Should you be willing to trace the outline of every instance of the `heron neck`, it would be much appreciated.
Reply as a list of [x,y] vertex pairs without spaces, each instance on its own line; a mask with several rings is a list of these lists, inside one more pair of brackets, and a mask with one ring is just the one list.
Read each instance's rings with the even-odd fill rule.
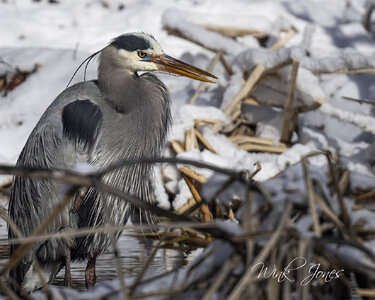
[[136,82],[137,78],[137,75],[126,70],[124,70],[118,67],[108,67],[106,68],[100,68],[98,74],[98,84],[101,92],[108,102],[113,106],[115,110],[121,113],[129,112],[132,108],[132,101],[131,97],[137,90],[137,86]]

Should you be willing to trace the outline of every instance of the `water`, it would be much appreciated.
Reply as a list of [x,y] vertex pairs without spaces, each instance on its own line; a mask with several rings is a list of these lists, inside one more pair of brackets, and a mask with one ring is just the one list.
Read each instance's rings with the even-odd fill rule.
[[[157,242],[136,237],[129,236],[128,233],[122,235],[118,242],[119,255],[123,273],[125,277],[135,277],[140,273],[144,264],[147,260]],[[185,254],[187,252],[168,249],[159,249],[156,254],[149,267],[153,274],[156,275],[161,274],[176,268],[187,265],[191,260],[190,256],[193,254]],[[106,252],[97,259],[96,274],[97,272],[97,282],[99,282],[112,279],[117,278],[116,265],[116,261],[114,258],[110,247]],[[86,267],[86,262],[80,263],[73,263],[71,267],[72,273],[72,283],[79,289],[84,289],[84,271]],[[59,285],[63,285],[64,277],[64,270],[60,271],[55,280],[54,284]]]
[[[158,241],[144,238],[131,236],[136,231],[125,231],[118,241],[118,247],[122,270],[125,277],[135,277],[140,273],[144,264]],[[179,267],[186,266],[199,251],[188,252],[179,250],[165,249],[161,248],[157,252],[149,267],[154,275],[158,275]],[[97,283],[103,281],[117,278],[116,263],[110,246],[104,254],[98,257],[96,267]],[[81,290],[85,290],[85,281],[84,274],[86,266],[86,262],[74,262],[71,266],[72,281],[75,288]],[[7,234],[7,225],[2,219],[0,222],[0,268],[6,263],[9,257]],[[55,285],[63,285],[65,272],[63,268],[57,275],[53,283]]]

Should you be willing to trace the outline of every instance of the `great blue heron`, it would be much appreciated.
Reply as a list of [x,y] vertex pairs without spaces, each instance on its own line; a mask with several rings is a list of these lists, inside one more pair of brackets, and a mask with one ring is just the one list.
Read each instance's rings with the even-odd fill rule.
[[[116,38],[99,52],[98,80],[81,82],[63,91],[46,110],[29,137],[19,157],[17,164],[21,166],[67,169],[73,168],[78,162],[85,162],[102,169],[119,160],[158,156],[164,144],[167,131],[171,121],[169,94],[164,84],[156,77],[147,72],[139,76],[138,71],[159,71],[184,76],[203,81],[211,81],[205,77],[216,77],[204,71],[166,55],[157,41],[150,35],[143,33],[127,33]],[[20,284],[24,292],[29,292],[42,287],[43,281],[50,284],[57,273],[65,264],[68,250],[72,260],[88,260],[85,279],[88,287],[95,285],[95,260],[110,244],[109,235],[98,233],[71,241],[60,239],[51,239],[35,244],[18,265],[11,269],[10,277]],[[24,236],[29,236],[32,232],[57,204],[61,199],[61,185],[52,180],[38,180],[16,176],[9,203],[9,215]],[[132,208],[119,198],[98,192],[93,188],[89,188],[75,211],[67,208],[48,228],[48,233],[64,231],[68,228],[95,227],[103,226],[108,222],[114,225],[125,225]],[[105,175],[103,181],[112,186],[148,202],[152,202],[153,192],[151,183],[152,167],[144,163],[118,169]],[[110,205],[110,216],[106,215],[103,206],[104,201]],[[16,238],[15,233],[9,228],[9,239]],[[18,245],[11,244],[10,255],[16,250]],[[40,267],[42,280],[35,270]]]

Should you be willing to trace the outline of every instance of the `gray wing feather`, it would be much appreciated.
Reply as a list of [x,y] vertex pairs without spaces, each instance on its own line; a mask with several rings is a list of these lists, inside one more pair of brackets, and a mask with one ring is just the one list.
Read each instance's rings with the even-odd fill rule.
[[[63,92],[56,99],[46,111],[30,135],[19,157],[17,164],[18,166],[70,169],[79,161],[88,162],[92,149],[99,134],[101,123],[101,113],[99,107],[89,100],[99,98],[100,93],[94,83],[80,83]],[[64,184],[49,179],[39,180],[22,177],[15,177],[9,204],[9,215],[24,236],[30,236],[35,228],[45,219],[61,199],[63,191],[67,189]],[[49,240],[43,243],[36,243],[32,249],[27,253],[22,262],[11,271],[10,275],[21,283],[35,255],[41,263],[55,262],[61,260],[64,255],[64,241],[58,240]],[[46,232],[57,232],[71,226],[69,216],[69,206],[51,225]],[[9,228],[9,239],[17,238],[15,233]],[[18,245],[10,244],[10,255],[14,252]],[[77,100],[77,95],[83,100]]]

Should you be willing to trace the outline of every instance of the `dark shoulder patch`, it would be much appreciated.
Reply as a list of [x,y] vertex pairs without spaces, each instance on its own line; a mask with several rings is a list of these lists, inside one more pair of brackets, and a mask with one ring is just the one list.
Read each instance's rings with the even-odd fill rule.
[[72,102],[65,106],[62,113],[63,133],[66,136],[70,139],[75,143],[80,143],[84,145],[84,147],[92,147],[94,144],[99,133],[102,121],[102,114],[99,107],[95,104],[88,100],[77,100]]
[[151,46],[148,40],[138,36],[129,34],[125,34],[118,37],[113,40],[110,45],[114,46],[118,49],[124,49],[128,51],[132,51],[149,49]]

